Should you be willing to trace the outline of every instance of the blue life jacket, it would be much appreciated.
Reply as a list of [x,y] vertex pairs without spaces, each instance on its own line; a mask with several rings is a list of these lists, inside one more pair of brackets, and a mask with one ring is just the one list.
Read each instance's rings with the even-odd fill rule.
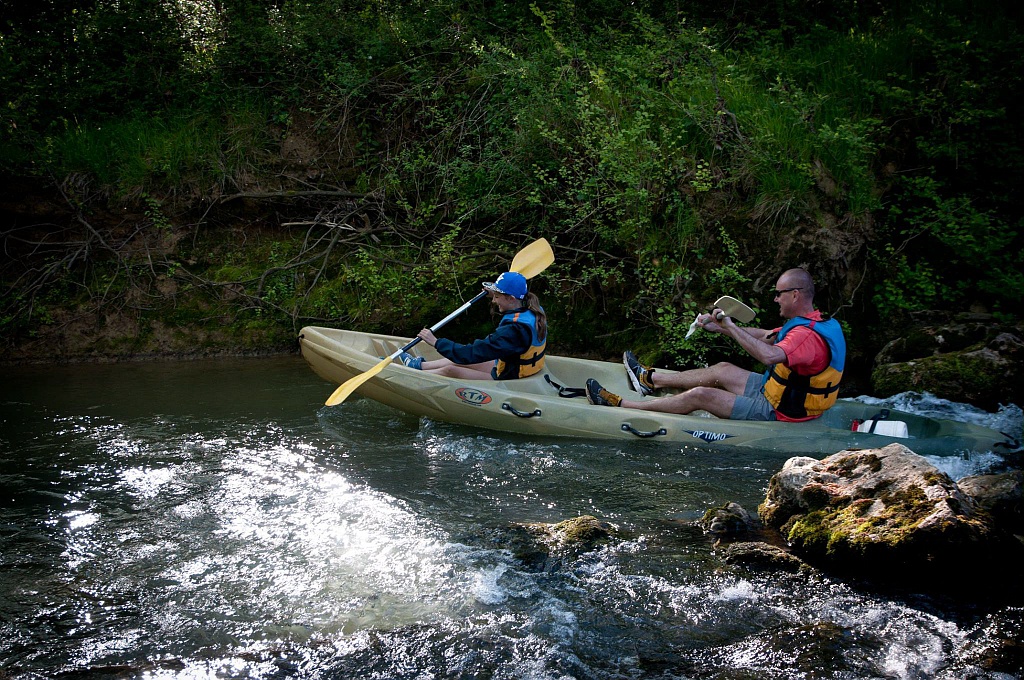
[[511,323],[519,323],[527,325],[531,331],[531,345],[525,351],[518,355],[502,357],[496,360],[493,372],[495,379],[500,380],[521,378],[536,374],[543,369],[546,344],[546,336],[543,340],[538,337],[537,316],[526,307],[505,313],[498,326]]

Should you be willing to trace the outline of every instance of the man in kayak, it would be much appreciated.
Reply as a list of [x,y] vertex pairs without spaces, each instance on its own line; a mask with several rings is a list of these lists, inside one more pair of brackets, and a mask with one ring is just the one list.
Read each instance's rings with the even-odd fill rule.
[[502,317],[496,330],[485,338],[466,344],[460,344],[444,338],[437,338],[428,327],[420,331],[417,336],[436,349],[444,358],[430,361],[404,353],[398,357],[406,366],[442,375],[464,379],[501,380],[521,378],[540,372],[544,365],[547,331],[546,315],[536,295],[527,291],[527,279],[519,272],[504,272],[495,282],[483,284]]
[[813,307],[814,283],[809,273],[802,269],[789,269],[781,275],[776,284],[775,299],[786,322],[780,328],[765,330],[736,326],[728,315],[718,320],[719,309],[698,319],[699,328],[729,336],[754,358],[769,368],[761,375],[724,362],[705,368],[672,373],[658,372],[639,363],[630,351],[623,353],[626,371],[635,390],[645,397],[662,388],[678,389],[682,392],[654,399],[628,400],[606,390],[595,379],[587,379],[587,399],[593,404],[683,414],[702,409],[718,417],[740,420],[804,421],[816,418],[835,403],[845,363],[846,347],[841,325],[833,319],[826,319]]

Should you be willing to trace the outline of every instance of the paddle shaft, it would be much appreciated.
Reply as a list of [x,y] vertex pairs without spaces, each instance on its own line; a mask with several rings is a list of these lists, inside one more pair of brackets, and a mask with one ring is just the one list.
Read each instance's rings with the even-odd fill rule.
[[[378,374],[403,352],[407,351],[422,340],[418,336],[411,341],[388,356],[384,358],[377,364],[367,371],[350,379],[337,388],[324,404],[328,406],[334,406],[341,403],[364,383]],[[434,333],[454,318],[465,311],[474,303],[486,295],[488,291],[481,291],[479,294],[440,321],[433,325],[430,329]]]
[[[463,313],[476,302],[487,295],[487,291],[482,291],[473,298],[428,329],[432,332],[436,332],[452,320]],[[406,352],[423,339],[418,336],[391,355],[389,355],[392,360],[402,353]]]

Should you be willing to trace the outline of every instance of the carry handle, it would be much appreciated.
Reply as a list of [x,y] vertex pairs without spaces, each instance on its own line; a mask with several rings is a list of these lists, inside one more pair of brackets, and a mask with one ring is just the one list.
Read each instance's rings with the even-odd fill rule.
[[890,413],[889,409],[882,409],[881,411],[870,419],[870,425],[867,431],[869,433],[874,433],[875,428],[879,421],[885,420],[889,420]]
[[642,431],[635,429],[630,423],[623,423],[621,426],[621,430],[629,432],[640,438],[648,438],[667,435],[667,431],[665,428],[661,428],[655,431]]
[[504,402],[501,407],[502,409],[510,412],[518,417],[523,418],[539,417],[543,414],[539,408],[531,412],[527,412],[519,411],[508,402]]

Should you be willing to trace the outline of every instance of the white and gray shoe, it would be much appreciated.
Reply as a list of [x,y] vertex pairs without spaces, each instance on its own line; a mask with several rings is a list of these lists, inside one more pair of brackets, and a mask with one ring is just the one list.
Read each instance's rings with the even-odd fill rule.
[[644,396],[651,395],[656,389],[652,380],[652,376],[654,369],[642,365],[631,351],[628,350],[623,353],[623,363],[626,371],[634,390]]

